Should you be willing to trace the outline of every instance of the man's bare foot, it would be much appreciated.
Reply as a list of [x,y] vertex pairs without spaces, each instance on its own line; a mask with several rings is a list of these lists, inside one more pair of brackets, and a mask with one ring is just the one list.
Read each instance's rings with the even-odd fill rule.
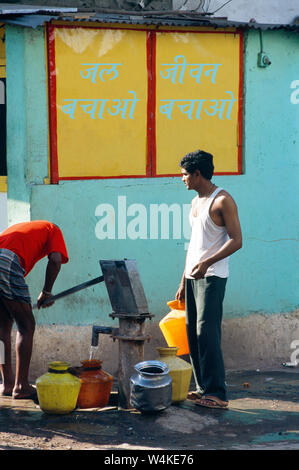
[[12,396],[13,386],[14,385],[8,386],[4,385],[0,385],[0,396]]
[[25,388],[14,388],[13,391],[12,395],[14,399],[34,399],[37,395],[36,388],[30,385],[29,386]]

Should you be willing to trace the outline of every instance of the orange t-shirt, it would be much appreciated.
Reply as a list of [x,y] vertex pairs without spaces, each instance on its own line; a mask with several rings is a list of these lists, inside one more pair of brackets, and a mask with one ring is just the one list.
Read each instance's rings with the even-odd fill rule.
[[0,248],[5,248],[15,253],[19,258],[21,266],[25,269],[25,276],[30,272],[33,267],[39,260],[53,252],[57,252],[61,253],[62,259],[62,263],[67,263],[69,259],[64,239],[61,230],[57,226],[50,222],[43,220],[38,220],[34,221],[15,224],[4,231],[0,235]]

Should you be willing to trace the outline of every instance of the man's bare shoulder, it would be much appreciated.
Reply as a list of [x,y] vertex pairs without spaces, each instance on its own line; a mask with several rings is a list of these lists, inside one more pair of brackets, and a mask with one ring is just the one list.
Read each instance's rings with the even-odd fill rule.
[[227,191],[223,189],[216,195],[215,200],[215,206],[217,206],[230,205],[228,206],[236,205],[236,203],[234,199],[231,194]]
[[215,199],[229,199],[234,200],[231,194],[227,191],[223,189],[215,196]]

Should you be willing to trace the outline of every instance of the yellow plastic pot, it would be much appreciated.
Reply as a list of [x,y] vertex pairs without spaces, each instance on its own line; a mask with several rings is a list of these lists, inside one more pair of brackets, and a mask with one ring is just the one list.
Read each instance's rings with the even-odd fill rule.
[[186,320],[185,303],[177,300],[167,302],[167,304],[172,310],[159,322],[159,326],[169,347],[178,347],[178,351],[177,354],[178,356],[182,355],[189,354],[189,350],[186,327]]
[[159,355],[158,360],[166,364],[169,368],[169,374],[172,378],[172,402],[178,402],[186,400],[189,389],[192,373],[192,366],[188,362],[183,360],[177,356],[178,348],[176,347],[158,347],[157,350]]
[[52,414],[64,414],[69,413],[75,409],[81,385],[80,379],[68,372],[69,364],[66,362],[56,361],[49,363],[49,367],[48,372],[43,375],[36,380],[36,388],[40,407],[44,412]]

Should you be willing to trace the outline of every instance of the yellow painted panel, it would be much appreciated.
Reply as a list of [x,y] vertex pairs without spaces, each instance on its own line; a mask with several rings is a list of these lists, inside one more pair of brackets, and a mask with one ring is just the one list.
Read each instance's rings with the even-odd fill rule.
[[57,97],[57,146],[59,177],[98,177],[136,175],[144,175],[146,171],[147,83],[146,33],[141,31],[131,31],[89,28],[65,28],[55,27],[55,57]]
[[179,161],[186,153],[199,149],[206,150],[214,155],[215,172],[238,172],[238,129],[239,91],[240,65],[239,60],[240,36],[236,34],[212,33],[157,33],[156,74],[157,89],[156,96],[156,132],[157,174],[179,174]]

